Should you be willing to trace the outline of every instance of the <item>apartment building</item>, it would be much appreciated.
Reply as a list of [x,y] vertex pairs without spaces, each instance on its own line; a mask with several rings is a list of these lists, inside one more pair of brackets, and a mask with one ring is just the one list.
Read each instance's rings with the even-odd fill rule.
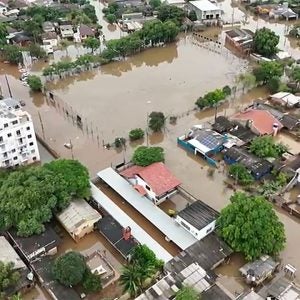
[[8,98],[0,101],[0,167],[4,167],[4,168],[30,164],[41,159],[40,157],[31,116],[27,112],[22,110],[19,101],[11,98]]

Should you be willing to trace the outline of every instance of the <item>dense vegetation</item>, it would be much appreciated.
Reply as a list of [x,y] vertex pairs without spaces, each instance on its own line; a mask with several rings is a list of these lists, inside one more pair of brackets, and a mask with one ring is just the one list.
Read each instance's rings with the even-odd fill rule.
[[89,196],[89,176],[86,168],[76,161],[68,160],[57,160],[43,166],[38,166],[23,168],[13,171],[2,173],[0,183],[0,214],[3,218],[0,218],[0,229],[6,230],[10,228],[16,228],[18,236],[30,236],[34,234],[38,234],[44,231],[44,226],[43,224],[51,220],[53,213],[59,211],[68,205],[72,197],[78,197]]
[[160,162],[164,161],[164,152],[163,148],[159,147],[152,147],[140,146],[135,150],[132,158],[132,162],[137,165],[143,166],[147,166],[155,162]]
[[87,265],[83,256],[77,252],[71,251],[57,258],[54,263],[52,271],[55,279],[65,286],[76,286],[81,285],[86,293],[93,293],[101,290],[102,286],[100,276],[93,274]]
[[158,271],[161,271],[163,264],[162,260],[158,260],[152,250],[151,250],[145,245],[137,245],[133,251],[130,263],[124,266],[120,277],[120,282],[123,287],[124,291],[129,293],[131,297],[135,297],[142,292],[145,285],[145,281],[150,278],[154,276]]
[[229,175],[240,184],[243,185],[248,185],[252,183],[253,183],[254,179],[245,166],[238,163],[230,165],[229,170]]
[[1,261],[0,262],[0,299],[6,299],[5,296],[5,292],[8,288],[13,287],[17,284],[20,278],[20,274],[18,271],[14,270],[14,264],[10,262],[11,263],[5,263]]
[[206,107],[212,107],[216,106],[219,102],[225,99],[225,98],[231,94],[231,90],[229,86],[226,86],[222,89],[217,89],[213,91],[209,92],[202,97],[199,97],[196,102],[195,104],[201,109],[205,108]]
[[279,157],[288,150],[287,146],[281,143],[275,143],[273,137],[269,136],[260,136],[262,137],[257,137],[251,142],[250,147],[250,151],[257,156],[261,158],[277,158]]
[[284,226],[279,220],[273,209],[271,204],[266,201],[262,196],[249,196],[244,193],[238,192],[231,197],[231,203],[221,211],[220,217],[218,218],[217,223],[219,229],[219,233],[226,242],[232,247],[234,251],[240,252],[244,254],[247,260],[254,260],[265,254],[272,255],[276,255],[283,249],[285,242]]

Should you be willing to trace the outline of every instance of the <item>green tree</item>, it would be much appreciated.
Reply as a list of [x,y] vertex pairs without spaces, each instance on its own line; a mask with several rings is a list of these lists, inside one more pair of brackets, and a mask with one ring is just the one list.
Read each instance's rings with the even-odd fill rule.
[[69,195],[80,198],[87,198],[91,195],[90,188],[89,174],[87,168],[80,163],[79,161],[75,160],[62,159],[58,159],[44,165],[45,169],[49,170],[58,176],[61,176],[63,179],[65,187],[65,192]]
[[143,138],[144,136],[144,130],[143,130],[140,128],[135,128],[137,129],[132,129],[129,133],[129,139],[132,141],[138,140]]
[[238,192],[231,197],[231,203],[221,211],[220,217],[217,220],[218,231],[222,238],[231,246],[234,251],[243,253],[247,260],[254,260],[265,254],[272,255],[276,255],[284,248],[285,240],[284,226],[279,220],[273,209],[271,204],[266,201],[262,196],[249,196],[244,193]]
[[161,4],[161,0],[150,0],[149,3],[149,4],[153,9],[157,9]]
[[94,6],[90,4],[85,4],[87,5],[84,5],[82,9],[85,15],[91,20],[93,24],[96,24],[98,21],[98,19],[96,15],[95,8]]
[[116,137],[114,143],[115,147],[118,148],[122,147],[126,145],[126,139],[122,137]]
[[153,147],[139,146],[134,152],[132,159],[133,163],[137,165],[143,166],[147,166],[155,162],[160,162],[164,161],[164,152],[163,148],[159,147]]
[[[226,95],[223,90],[219,89],[216,89],[216,90],[209,92],[202,97],[198,98],[195,104],[201,109],[201,108],[208,107],[212,107],[218,104],[220,101],[225,99]],[[225,91],[226,93],[226,90]]]
[[199,300],[200,298],[199,294],[197,292],[194,288],[188,286],[184,286],[176,293],[175,300]]
[[5,296],[5,290],[16,285],[18,282],[20,278],[20,274],[18,271],[14,270],[14,265],[12,262],[6,263],[0,261],[0,297],[2,300],[2,295],[4,300]]
[[188,17],[191,21],[195,22],[193,21],[197,21],[197,16],[195,11],[193,10],[192,9],[189,13]]
[[245,166],[237,163],[235,164],[230,165],[229,170],[229,174],[232,178],[236,180],[242,185],[248,185],[252,183],[253,183],[254,179],[253,177],[246,168]]
[[0,43],[2,44],[6,44],[6,37],[8,34],[6,25],[4,23],[0,23]]
[[27,82],[31,90],[35,92],[40,92],[42,90],[43,86],[43,85],[39,76],[34,75],[30,75],[29,77],[28,75]]
[[94,37],[89,37],[84,40],[83,45],[86,49],[87,48],[91,49],[92,53],[100,47],[100,40]]
[[149,128],[155,132],[159,132],[164,127],[165,123],[165,117],[163,113],[161,112],[151,112],[149,116]]
[[62,284],[66,286],[75,286],[82,282],[85,273],[87,268],[84,257],[78,252],[70,251],[56,259],[53,266],[53,274],[55,278]]
[[94,274],[87,268],[83,276],[82,283],[83,288],[85,293],[94,293],[99,292],[102,288],[101,280],[101,276],[99,275]]
[[2,52],[4,60],[5,60],[13,64],[17,64],[22,62],[22,48],[16,45],[7,45],[3,46]]
[[41,24],[38,23],[38,21],[36,21],[32,19],[33,20],[28,20],[24,22],[23,28],[26,33],[33,36],[35,43],[38,41],[39,36],[42,32],[42,28]]
[[223,93],[225,97],[230,96],[232,91],[231,92],[231,88],[227,85],[223,87],[222,90]]
[[249,73],[243,73],[245,74],[240,74],[237,80],[238,80],[238,82],[242,84],[243,93],[244,93],[246,88],[247,89],[254,87],[256,83],[256,78],[253,74]]
[[172,21],[177,25],[179,26],[182,25],[185,16],[185,12],[181,8],[171,5],[161,5],[158,9],[158,13],[157,18],[163,22],[168,21],[168,20]]
[[279,91],[280,85],[280,79],[277,77],[272,77],[267,84],[267,86],[270,92],[273,93],[277,93]]
[[253,51],[266,57],[271,57],[277,53],[278,51],[277,46],[279,42],[279,36],[275,34],[276,33],[269,29],[264,27],[264,28],[257,30],[256,31],[254,35],[253,42]]
[[270,62],[262,62],[258,67],[254,69],[253,73],[255,77],[257,82],[261,82],[264,84],[268,83],[271,79],[275,77],[280,78],[283,74],[283,66],[277,62],[276,61],[272,61]]
[[269,136],[259,136],[261,137],[257,137],[251,142],[250,147],[250,151],[257,156],[261,158],[266,158],[270,157],[277,158],[279,157],[288,150],[288,147],[281,143],[275,143],[273,137]]
[[112,24],[116,22],[117,20],[117,18],[115,14],[108,14],[106,17],[106,18],[108,22],[108,23]]
[[47,57],[47,54],[44,49],[41,48],[40,45],[32,43],[28,48],[28,52],[29,51],[31,56],[34,57],[38,58],[38,59]]

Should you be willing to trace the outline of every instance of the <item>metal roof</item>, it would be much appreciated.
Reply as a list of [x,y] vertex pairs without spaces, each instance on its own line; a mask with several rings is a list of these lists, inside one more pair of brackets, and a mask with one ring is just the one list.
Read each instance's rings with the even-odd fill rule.
[[26,268],[25,264],[19,256],[14,249],[9,243],[4,236],[0,236],[0,261],[6,264],[7,263],[11,262],[14,263],[14,269],[19,269]]
[[[137,224],[121,209],[111,200],[98,188],[91,182],[91,190],[93,199],[118,221],[119,224],[125,228],[130,226],[132,234],[141,244],[146,244],[155,254],[158,258],[163,260],[163,261],[167,262],[172,259],[172,255],[168,252],[157,242],[146,232]],[[122,178],[117,174],[119,177],[127,183],[125,179]]]
[[115,171],[111,168],[107,168],[97,173],[97,176],[101,178],[104,181],[121,196],[139,212],[160,230],[164,234],[172,241],[182,249],[186,249],[197,241],[193,236],[184,229],[177,224],[176,224],[175,220],[170,217],[165,213],[158,207],[153,204],[150,200],[145,197],[140,195],[130,184]]
[[209,1],[210,0],[197,0],[199,1],[194,1],[188,2],[192,5],[198,9],[202,11],[222,11],[222,9]]
[[93,220],[95,224],[101,217],[100,213],[91,207],[85,200],[82,199],[72,200],[71,202],[67,208],[66,208],[60,213],[56,215],[58,219],[66,229],[68,232],[73,233],[79,228],[81,227],[83,223]]

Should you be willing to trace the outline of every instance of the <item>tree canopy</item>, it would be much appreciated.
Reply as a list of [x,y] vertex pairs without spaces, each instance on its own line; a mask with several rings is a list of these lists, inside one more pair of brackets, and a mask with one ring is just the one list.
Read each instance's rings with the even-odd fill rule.
[[250,146],[250,150],[251,152],[259,157],[264,158],[277,158],[279,157],[288,150],[288,147],[281,143],[275,143],[273,137],[269,136],[260,136],[262,137],[257,137],[251,142]]
[[132,129],[129,133],[129,139],[132,141],[138,140],[143,138],[144,136],[144,130],[143,130],[140,128],[135,128],[137,129]]
[[279,220],[272,207],[272,205],[260,196],[249,196],[244,193],[238,192],[231,197],[231,203],[221,211],[220,217],[218,218],[217,223],[219,233],[226,242],[232,247],[234,251],[240,252],[244,254],[247,260],[254,260],[265,254],[272,255],[276,255],[283,249],[285,242],[284,226]]
[[20,278],[20,274],[18,271],[14,270],[14,265],[12,262],[8,263],[3,263],[5,262],[0,261],[0,298],[3,299],[4,299],[5,291],[7,288],[15,286],[18,282]]
[[225,86],[222,91],[222,89],[217,89],[213,91],[209,92],[202,97],[199,97],[196,102],[195,104],[201,109],[205,107],[212,107],[216,105],[221,101],[225,99],[227,95],[226,92],[228,93],[230,91],[226,88],[224,92],[224,90]]
[[88,267],[84,274],[82,281],[82,285],[85,292],[88,293],[94,293],[99,291],[102,289],[101,276],[99,275],[93,274]]
[[194,288],[188,286],[184,286],[176,293],[175,300],[198,300],[200,299],[200,295],[199,294]]
[[165,119],[166,119],[163,113],[161,112],[151,112],[149,116],[149,128],[155,132],[161,131],[165,124]]
[[30,236],[34,234],[39,234],[45,230],[43,224],[51,220],[53,214],[67,206],[72,196],[81,197],[89,195],[89,187],[88,174],[85,168],[78,161],[58,160],[42,166],[22,168],[14,171],[8,172],[0,178],[0,214],[3,218],[0,218],[0,229],[8,229],[12,227],[16,229],[19,236]]
[[56,259],[53,266],[53,274],[55,278],[62,284],[66,286],[74,286],[82,282],[85,273],[87,268],[84,257],[79,253],[70,251]]
[[266,57],[270,57],[277,53],[278,51],[277,46],[279,42],[279,36],[275,34],[276,33],[269,29],[264,27],[264,28],[257,30],[256,31],[254,35],[253,42],[253,48],[254,52],[255,52],[262,55]]
[[157,18],[163,22],[168,21],[172,21],[178,26],[182,25],[183,20],[185,16],[185,12],[180,8],[176,6],[170,5],[161,5],[158,9],[158,13]]
[[163,148],[159,147],[152,147],[140,146],[135,150],[132,158],[132,162],[137,165],[143,166],[147,166],[155,162],[160,162],[164,161],[164,152]]
[[28,75],[27,82],[31,90],[37,92],[42,90],[43,85],[39,76],[35,75],[30,75],[29,77]]
[[254,69],[253,73],[255,77],[257,82],[261,82],[265,84],[269,82],[271,79],[275,77],[280,78],[283,74],[284,70],[282,65],[275,61],[270,61],[272,62],[262,62],[258,67]]
[[229,168],[229,173],[232,178],[242,185],[248,185],[252,183],[253,183],[254,179],[253,177],[246,168],[245,166],[238,163],[234,164],[232,164]]

